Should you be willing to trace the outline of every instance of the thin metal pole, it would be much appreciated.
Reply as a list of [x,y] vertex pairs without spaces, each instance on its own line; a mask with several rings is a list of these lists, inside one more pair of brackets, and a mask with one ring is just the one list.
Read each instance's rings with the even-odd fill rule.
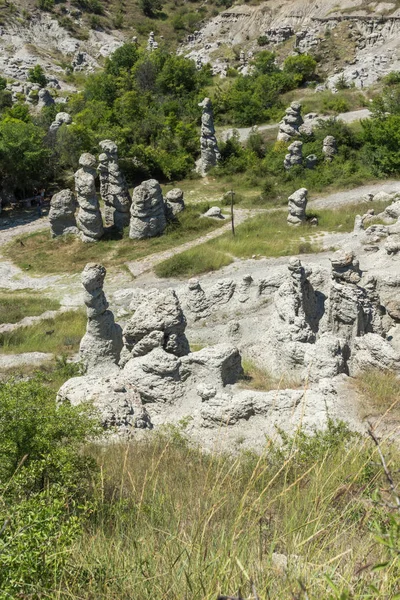
[[231,219],[232,235],[235,236],[234,214],[234,207],[233,209],[234,203],[234,196],[235,194],[233,190],[231,190]]

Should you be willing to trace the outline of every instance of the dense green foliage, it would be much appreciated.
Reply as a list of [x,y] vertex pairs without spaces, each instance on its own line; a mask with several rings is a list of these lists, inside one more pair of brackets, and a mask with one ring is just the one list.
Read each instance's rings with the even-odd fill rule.
[[90,489],[96,470],[93,459],[84,455],[81,450],[83,442],[99,433],[99,427],[91,411],[86,407],[72,407],[66,404],[57,407],[53,392],[39,381],[34,379],[28,382],[9,381],[0,385],[0,599],[26,597],[39,598],[42,591],[52,589],[57,582],[57,574],[67,560],[66,550],[79,533],[83,519],[89,512]]

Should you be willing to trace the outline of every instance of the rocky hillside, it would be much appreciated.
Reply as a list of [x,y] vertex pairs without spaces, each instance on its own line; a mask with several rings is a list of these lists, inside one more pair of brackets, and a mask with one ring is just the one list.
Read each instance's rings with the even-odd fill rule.
[[294,51],[312,53],[318,62],[320,75],[328,80],[328,87],[352,85],[363,87],[373,83],[386,73],[400,68],[399,44],[400,2],[371,2],[363,0],[343,0],[335,3],[330,0],[309,1],[305,0],[283,1],[271,0],[255,5],[237,5],[225,10],[222,2],[202,4],[195,2],[157,2],[153,0],[126,1],[72,0],[62,2],[51,0],[4,0],[0,7],[0,74],[10,80],[25,81],[30,68],[39,63],[44,68],[51,87],[66,91],[73,89],[79,82],[78,72],[91,72],[100,67],[106,57],[125,41],[135,38],[144,46],[150,32],[154,30],[157,42],[173,49],[180,43],[178,51],[192,58],[199,64],[211,63],[215,74],[225,76],[231,67],[246,73],[250,57],[262,49],[273,49],[281,60]]
[[343,0],[337,3],[330,0],[287,0],[281,1],[271,0],[255,6],[246,5],[234,6],[212,19],[194,35],[190,35],[179,51],[199,61],[213,63],[215,71],[225,75],[230,67],[246,69],[249,57],[261,49],[274,49],[282,59],[294,50],[313,54],[319,63],[320,74],[328,79],[328,86],[354,85],[361,88],[373,83],[386,73],[400,68],[399,40],[400,22],[400,4],[396,2],[372,2],[361,0]]

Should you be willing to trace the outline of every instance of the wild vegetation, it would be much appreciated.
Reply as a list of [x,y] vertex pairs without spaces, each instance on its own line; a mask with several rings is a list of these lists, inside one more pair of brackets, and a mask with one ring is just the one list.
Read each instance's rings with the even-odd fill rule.
[[[155,272],[160,277],[188,277],[209,271],[213,271],[233,262],[234,258],[269,257],[286,256],[312,253],[321,251],[321,242],[320,235],[324,232],[348,232],[353,230],[355,216],[365,209],[365,205],[356,204],[347,206],[336,210],[319,210],[312,214],[307,222],[299,227],[288,227],[286,221],[287,213],[280,210],[260,214],[237,227],[235,237],[229,231],[216,239],[208,241],[182,253],[176,255],[156,265]],[[370,203],[378,212],[384,210],[386,203]],[[312,225],[311,217],[318,217],[318,226]]]
[[[101,445],[86,445],[99,434],[95,416],[84,407],[56,406],[53,392],[36,378],[26,382],[9,381],[0,385],[0,522],[0,598],[18,597],[76,599],[128,597],[149,598],[159,597],[215,600],[219,593],[255,597],[355,599],[397,597],[400,565],[398,551],[400,525],[373,442],[349,432],[343,424],[330,422],[326,431],[309,435],[300,431],[292,438],[281,432],[282,446],[266,439],[264,452],[259,456],[240,450],[242,440],[237,440],[236,455],[206,454],[185,438],[184,427],[167,429],[141,442],[108,445],[106,453]],[[382,448],[390,470],[397,464],[397,450],[383,444]]]
[[32,325],[18,328],[10,332],[0,333],[0,354],[8,354],[30,352],[43,352],[52,353],[60,355],[65,354],[72,354],[78,350],[80,341],[85,331],[86,323],[86,315],[80,311],[70,311],[61,313],[53,318],[44,319]]
[[[208,203],[199,203],[195,205],[189,205],[178,217],[176,222],[169,224],[164,235],[160,237],[146,239],[133,242],[129,238],[126,231],[122,239],[104,238],[95,244],[84,244],[74,236],[64,236],[56,240],[49,239],[48,232],[39,232],[23,237],[23,245],[20,239],[15,239],[6,247],[5,252],[22,270],[40,273],[73,273],[80,272],[87,262],[99,261],[107,267],[120,267],[125,262],[142,258],[150,254],[174,247],[199,237],[221,226],[224,222],[211,219],[201,218],[201,214],[209,208]],[[63,260],[58,259],[62,252]]]
[[25,317],[39,315],[48,310],[54,310],[58,309],[60,305],[58,301],[31,290],[18,292],[11,292],[8,290],[0,290],[0,324],[5,323],[16,323]]

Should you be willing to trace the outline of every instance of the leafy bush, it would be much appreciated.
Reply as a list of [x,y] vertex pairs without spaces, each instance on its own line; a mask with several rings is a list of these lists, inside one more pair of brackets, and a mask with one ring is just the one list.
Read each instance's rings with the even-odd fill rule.
[[163,0],[139,0],[139,6],[145,16],[150,17],[150,18],[155,16],[157,12],[161,11],[164,3]]
[[257,38],[257,42],[259,46],[264,46],[268,44],[269,43],[269,39],[267,36],[263,35],[262,35]]
[[38,0],[38,5],[41,10],[50,11],[53,9],[55,4],[55,0]]
[[89,437],[93,439],[101,431],[93,411],[85,406],[75,407],[65,404],[57,407],[54,393],[37,380],[33,379],[29,381],[0,383],[0,521],[2,525],[0,536],[0,580],[1,598],[20,597],[27,594],[38,597],[46,590],[52,589],[57,582],[68,555],[68,548],[80,532],[82,520],[90,509],[89,500],[92,482],[97,472],[94,460],[81,452],[82,445]]
[[41,65],[37,64],[37,65],[28,71],[28,81],[39,84],[41,87],[45,87],[47,83],[47,79],[45,75],[44,71]]
[[290,56],[284,61],[283,71],[288,73],[294,76],[298,84],[302,83],[311,78],[314,77],[317,64],[314,58],[307,54],[300,54],[302,55]]

